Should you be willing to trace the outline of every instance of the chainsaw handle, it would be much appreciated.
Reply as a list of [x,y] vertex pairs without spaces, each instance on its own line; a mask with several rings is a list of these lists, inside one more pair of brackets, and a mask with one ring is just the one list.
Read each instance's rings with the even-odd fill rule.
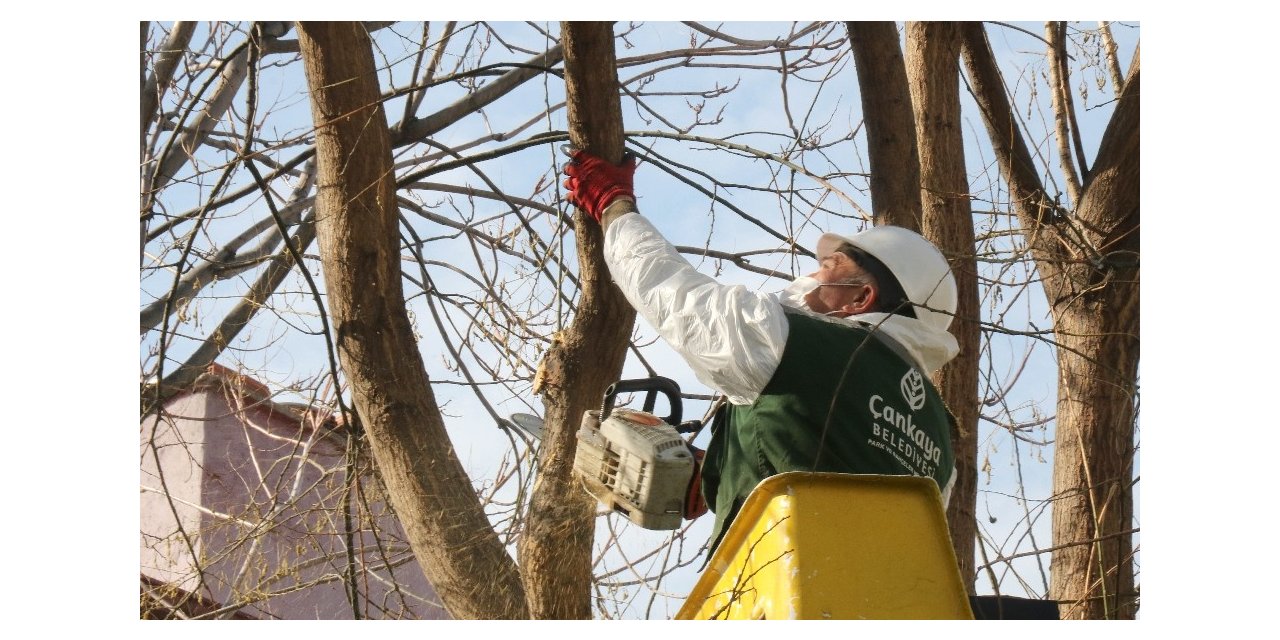
[[653,413],[657,393],[661,392],[667,397],[671,412],[669,416],[663,419],[668,425],[677,426],[681,425],[682,411],[679,385],[674,381],[664,377],[654,376],[649,378],[624,380],[620,380],[609,386],[606,390],[601,412],[601,422],[607,419],[613,408],[617,395],[621,393],[642,392],[646,393],[645,399],[642,410],[648,413]]

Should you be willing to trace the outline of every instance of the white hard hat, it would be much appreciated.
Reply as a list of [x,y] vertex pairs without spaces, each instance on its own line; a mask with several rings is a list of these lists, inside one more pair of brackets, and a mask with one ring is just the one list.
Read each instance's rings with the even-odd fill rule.
[[848,237],[826,232],[817,240],[816,255],[819,261],[836,251],[842,244],[847,243],[880,260],[897,279],[908,299],[916,306],[914,311],[918,319],[941,330],[947,330],[956,311],[958,297],[955,279],[944,256],[933,244],[916,232],[900,227],[887,225],[874,227]]

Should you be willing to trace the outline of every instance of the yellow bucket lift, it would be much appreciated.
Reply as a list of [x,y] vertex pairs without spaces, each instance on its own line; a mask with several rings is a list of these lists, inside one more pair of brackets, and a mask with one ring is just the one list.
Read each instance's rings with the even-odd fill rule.
[[973,615],[950,541],[939,490],[932,478],[792,472],[773,476],[760,483],[746,501],[675,619],[973,619]]

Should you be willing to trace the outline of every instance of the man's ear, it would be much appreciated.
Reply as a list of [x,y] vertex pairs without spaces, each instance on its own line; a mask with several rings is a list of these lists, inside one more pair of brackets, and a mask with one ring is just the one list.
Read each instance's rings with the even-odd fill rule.
[[851,315],[867,313],[874,309],[878,299],[878,292],[876,288],[869,284],[864,284],[857,287],[850,287],[851,291],[855,294],[851,300],[840,308],[840,311],[847,315]]

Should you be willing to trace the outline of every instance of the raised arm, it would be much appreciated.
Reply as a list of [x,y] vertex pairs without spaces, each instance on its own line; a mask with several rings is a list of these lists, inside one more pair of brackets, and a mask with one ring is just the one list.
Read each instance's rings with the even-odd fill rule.
[[776,297],[749,290],[742,285],[723,285],[693,268],[647,219],[636,211],[631,181],[634,165],[614,166],[579,151],[565,171],[571,200],[605,225],[604,257],[616,284],[637,311],[690,366],[700,381],[726,394],[734,404],[753,403],[770,379],[780,360],[787,335],[787,320]]

